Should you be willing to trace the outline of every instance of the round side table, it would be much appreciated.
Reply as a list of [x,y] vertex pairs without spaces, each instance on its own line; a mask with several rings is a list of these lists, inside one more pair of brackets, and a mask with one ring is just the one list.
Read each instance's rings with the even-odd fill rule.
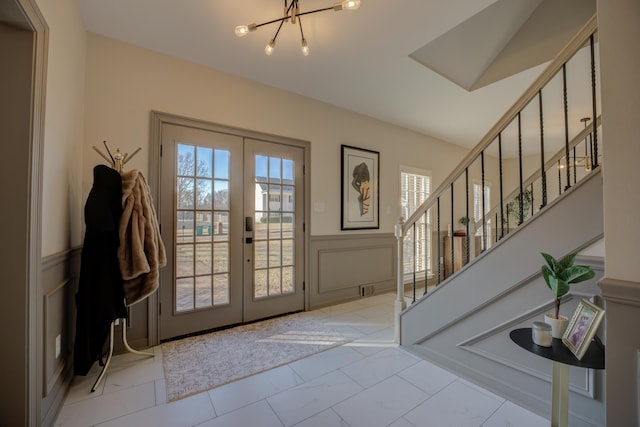
[[542,347],[533,342],[531,328],[521,328],[510,331],[511,340],[522,348],[539,356],[553,361],[552,380],[552,410],[551,423],[552,427],[568,427],[568,413],[569,365],[574,366],[593,369],[605,369],[605,351],[604,347],[597,337],[591,344],[582,359],[578,360],[573,354],[563,343],[561,339],[552,339],[552,347]]

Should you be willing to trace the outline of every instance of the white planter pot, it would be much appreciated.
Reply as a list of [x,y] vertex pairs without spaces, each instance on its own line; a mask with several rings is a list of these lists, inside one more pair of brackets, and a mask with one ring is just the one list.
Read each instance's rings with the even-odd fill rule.
[[560,339],[563,335],[568,325],[569,321],[567,317],[560,315],[557,320],[554,315],[549,313],[545,315],[545,323],[551,325],[552,331],[552,337]]

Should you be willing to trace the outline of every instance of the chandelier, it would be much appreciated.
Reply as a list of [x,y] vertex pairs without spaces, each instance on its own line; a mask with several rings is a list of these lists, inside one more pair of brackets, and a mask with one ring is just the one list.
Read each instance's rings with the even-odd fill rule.
[[[591,132],[586,135],[584,141],[584,156],[578,156],[575,145],[573,148],[573,155],[566,157],[563,164],[559,158],[557,168],[560,169],[565,169],[568,160],[569,165],[573,165],[574,173],[577,167],[584,167],[585,172],[590,172],[594,167],[598,166],[599,160],[602,156],[600,155],[594,157],[594,151],[593,136]],[[584,117],[579,120],[584,124],[585,130],[588,126],[588,122],[592,119],[589,117]]]
[[359,8],[360,4],[360,0],[346,0],[335,3],[331,6],[306,12],[300,12],[299,4],[299,0],[284,0],[284,12],[282,17],[259,24],[240,25],[235,28],[235,33],[238,37],[242,37],[255,30],[260,27],[275,23],[279,23],[278,27],[274,35],[265,48],[266,55],[272,55],[278,35],[284,23],[288,21],[295,25],[297,22],[300,28],[301,40],[301,51],[304,56],[309,56],[309,50],[308,44],[304,36],[301,19],[302,16],[330,10],[338,11],[343,10],[355,10]]

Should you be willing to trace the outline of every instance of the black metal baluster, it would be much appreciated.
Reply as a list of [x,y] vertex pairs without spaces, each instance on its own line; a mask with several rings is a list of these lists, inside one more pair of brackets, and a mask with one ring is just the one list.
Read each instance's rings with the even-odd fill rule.
[[427,294],[427,285],[428,273],[430,268],[430,264],[428,262],[428,257],[429,249],[428,251],[429,243],[429,239],[427,235],[428,229],[427,225],[428,223],[427,218],[428,220],[428,214],[425,210],[424,217],[424,226],[422,229],[424,233],[423,239],[424,243],[423,249],[424,257],[424,292],[423,296]]
[[563,194],[562,193],[562,189],[561,180],[562,179],[561,174],[561,161],[562,160],[558,159],[558,163],[557,167],[558,173],[558,187],[559,195]]
[[565,156],[567,186],[566,184],[565,189],[566,190],[572,187],[570,183],[571,173],[569,143],[568,116],[568,97],[567,88],[566,67],[566,63],[562,66],[563,76],[563,88],[564,110],[565,141]]
[[[593,149],[591,141],[591,132],[585,136],[584,145],[585,143],[585,156],[584,154],[585,170],[587,171],[591,171],[593,166]],[[584,125],[584,129],[587,129],[588,123],[591,119],[590,117],[584,117],[580,120]]]
[[469,234],[470,229],[469,225],[470,221],[469,212],[469,175],[468,168],[465,168],[465,173],[466,203],[466,211],[465,216],[466,222],[465,226],[466,254],[465,262],[461,263],[461,265],[466,264],[470,261],[470,238]]
[[540,140],[541,162],[541,169],[542,203],[540,209],[546,206],[547,202],[547,178],[545,166],[545,160],[544,137],[544,122],[543,109],[542,90],[538,91],[539,99],[539,110],[540,132]]
[[591,170],[593,170],[594,164],[594,150],[592,134],[591,132],[588,136],[589,150],[590,158]]
[[416,270],[417,266],[416,245],[417,240],[416,231],[416,222],[414,222],[413,225],[413,280],[413,298],[412,303],[415,303],[416,299]]
[[481,153],[481,184],[482,188],[481,192],[482,192],[481,198],[482,220],[482,246],[481,250],[483,251],[487,249],[487,233],[486,220],[485,213],[486,215],[485,196],[485,164],[484,149]]
[[[588,136],[586,136],[584,142],[584,166],[586,171],[590,171],[592,165],[589,151]],[[581,121],[583,121],[585,129],[586,129],[588,118],[582,118]]]
[[530,189],[531,201],[531,217],[533,217],[534,213],[534,188],[533,181],[530,185]]
[[440,196],[437,199],[437,234],[438,238],[437,247],[437,263],[438,267],[437,280],[437,284],[441,283],[442,265],[442,261],[441,263],[442,257],[441,248],[442,244],[441,231],[440,203]]
[[454,255],[455,253],[454,249],[455,243],[455,239],[453,238],[455,234],[454,227],[455,229],[454,214],[454,182],[452,182],[450,186],[451,190],[451,219],[450,217],[451,230],[451,276],[454,272],[455,259]]
[[[585,155],[589,160],[589,171],[593,170],[593,134],[592,136],[593,129],[585,138],[584,144],[585,146]],[[590,117],[586,117],[582,120],[585,120],[584,127],[587,128],[587,122],[592,119]]]
[[592,141],[593,153],[591,159],[592,165],[592,169],[599,165],[598,160],[597,135],[597,114],[596,91],[596,69],[594,45],[594,35],[592,34],[590,38],[591,64],[592,95],[592,125],[593,129],[592,134]]
[[523,172],[522,149],[522,142],[521,119],[521,114],[519,111],[517,116],[518,120],[518,148],[519,170],[519,221],[518,226],[524,222],[524,199],[523,176]]
[[577,161],[576,152],[576,146],[574,146],[573,149],[573,169],[574,185],[577,184],[577,164],[576,159]]
[[500,194],[500,219],[501,229],[500,240],[504,237],[504,210],[503,187],[503,174],[502,151],[502,140],[501,133],[499,133],[498,136],[499,165],[499,172]]

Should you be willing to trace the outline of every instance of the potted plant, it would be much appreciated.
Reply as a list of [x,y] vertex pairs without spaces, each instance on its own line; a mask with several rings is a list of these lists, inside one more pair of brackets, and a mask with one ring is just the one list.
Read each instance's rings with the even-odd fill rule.
[[467,225],[470,221],[469,217],[467,216],[463,216],[457,220],[463,227],[463,229],[459,229],[455,230],[454,235],[455,236],[466,236],[466,229]]
[[525,188],[522,193],[522,199],[519,194],[506,205],[506,214],[503,218],[503,222],[508,228],[510,224],[510,217],[515,222],[516,226],[520,224],[520,204],[522,200],[523,221],[527,219],[532,215],[533,197],[532,191],[528,188]]
[[550,313],[545,316],[545,322],[551,324],[552,328],[552,334],[554,338],[561,338],[568,323],[568,318],[559,314],[559,311],[562,297],[569,292],[571,284],[588,280],[594,277],[595,273],[591,266],[574,265],[576,253],[569,254],[558,260],[546,253],[540,253],[546,262],[541,269],[542,275],[548,287],[553,293],[555,310],[553,314]]

